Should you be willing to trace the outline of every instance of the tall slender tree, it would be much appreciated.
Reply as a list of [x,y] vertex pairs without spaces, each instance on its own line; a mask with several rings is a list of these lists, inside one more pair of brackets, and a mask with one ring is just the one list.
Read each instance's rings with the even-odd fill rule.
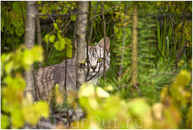
[[[26,1],[26,17],[25,28],[26,26],[25,31],[25,41],[24,41],[26,46],[28,47],[26,48],[32,48],[34,46],[35,40],[35,22],[36,6],[36,2],[34,1]],[[26,88],[26,92],[32,92],[33,90],[34,82],[33,73],[34,67],[32,64],[29,71],[25,71],[24,74],[25,72]]]
[[78,87],[85,82],[85,77],[83,68],[80,67],[81,62],[83,62],[85,58],[85,50],[86,36],[86,32],[87,18],[88,6],[88,2],[86,1],[78,1],[77,4],[77,14],[81,14],[79,15],[77,15],[77,44],[76,61],[76,79],[77,87]]

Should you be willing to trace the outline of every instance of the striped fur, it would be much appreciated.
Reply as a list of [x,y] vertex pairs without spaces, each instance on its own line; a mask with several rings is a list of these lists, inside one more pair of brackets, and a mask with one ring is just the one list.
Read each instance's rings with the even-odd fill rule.
[[[64,88],[65,84],[64,85],[65,77],[65,68],[66,60],[62,62],[62,63],[42,68],[34,72],[35,89],[34,94],[34,98],[38,100],[50,100],[52,96],[51,95],[55,85],[59,84],[60,91],[64,92]],[[90,67],[88,78],[87,75],[87,64],[85,63],[86,66],[84,70],[85,70],[86,79],[92,78],[89,82],[96,84],[99,77],[102,76],[103,72],[103,68],[104,60],[98,64],[97,61],[100,58],[104,58],[103,56],[104,52],[104,39],[100,39],[102,40],[95,46],[89,46],[89,52],[88,50],[90,64],[89,65],[89,69]],[[73,89],[71,90],[76,90],[76,83],[75,62],[75,58],[71,59],[68,59],[67,62],[67,80],[66,78],[67,90]],[[110,64],[110,55],[109,50],[110,42],[108,37],[106,37],[106,54],[105,59],[106,65],[106,70],[109,68]],[[93,66],[96,66],[95,72]]]

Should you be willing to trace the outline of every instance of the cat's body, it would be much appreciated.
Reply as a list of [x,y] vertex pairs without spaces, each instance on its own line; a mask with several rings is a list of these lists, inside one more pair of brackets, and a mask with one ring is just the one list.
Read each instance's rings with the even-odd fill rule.
[[[50,93],[54,90],[55,85],[58,84],[60,89],[60,91],[64,91],[65,81],[65,71],[66,61],[63,61],[62,63],[42,68],[34,72],[35,81],[35,85],[34,98],[38,100],[43,99],[41,100],[46,100],[50,97]],[[104,60],[105,58],[106,71],[109,67],[110,63],[110,52],[109,54],[110,41],[108,37],[106,37],[106,53],[105,57],[103,57],[104,51],[104,38],[95,46],[89,46],[88,50],[89,58],[89,74],[87,78],[87,64],[85,60],[85,65],[84,69],[86,80],[87,81],[91,83],[96,84],[98,80],[102,75],[103,73],[103,68]],[[67,62],[67,66],[66,81],[67,91],[71,89],[72,90],[76,90],[76,70],[75,62],[76,58],[72,58],[74,59],[68,59]],[[86,50],[85,53],[85,58],[87,59],[86,54]]]

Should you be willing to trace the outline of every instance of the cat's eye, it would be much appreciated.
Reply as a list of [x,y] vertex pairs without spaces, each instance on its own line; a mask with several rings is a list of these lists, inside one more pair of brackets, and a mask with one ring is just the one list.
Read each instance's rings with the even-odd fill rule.
[[90,60],[89,62],[87,58],[85,58],[85,63],[87,63],[87,60],[90,64]]
[[100,58],[96,61],[99,63],[103,61],[103,58]]

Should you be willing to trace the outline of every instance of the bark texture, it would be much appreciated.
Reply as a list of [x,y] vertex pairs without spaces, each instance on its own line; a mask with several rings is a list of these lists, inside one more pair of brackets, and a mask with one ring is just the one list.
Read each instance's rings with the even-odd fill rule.
[[[85,52],[86,34],[87,18],[87,14],[80,14],[82,15],[77,15],[77,47],[76,64],[76,82],[77,88],[82,84],[85,82],[85,77],[83,68],[81,68],[80,64],[84,61],[85,57]],[[88,1],[78,1],[77,4],[77,13],[87,13],[88,11]]]
[[[126,27],[124,27],[123,33],[122,44],[123,52],[126,51],[125,50],[124,51],[126,39]],[[123,69],[124,53],[123,53],[122,53],[121,56],[121,64],[119,70],[118,75],[121,76]],[[127,15],[128,7],[128,3],[129,2],[125,1],[125,12],[124,10],[125,17]],[[124,19],[124,24],[126,21],[124,17]]]
[[[41,31],[40,20],[39,16],[36,16],[37,32],[37,41],[39,46],[42,46],[42,40]],[[39,62],[38,64],[38,68],[42,68],[42,62]],[[38,10],[38,6],[36,3],[36,14],[40,13],[39,12]]]
[[137,85],[138,71],[138,56],[137,47],[138,41],[137,37],[138,33],[137,30],[138,24],[137,26],[138,20],[138,14],[137,7],[136,3],[134,3],[133,8],[133,26],[132,24],[133,28],[132,41],[132,83],[133,87],[135,87],[141,97],[141,93],[140,90]]
[[[34,1],[26,1],[26,17],[25,28],[26,26],[25,31],[25,41],[24,41],[26,46],[28,47],[26,48],[32,48],[34,46],[35,40],[35,24],[36,2]],[[24,73],[26,82],[26,92],[31,92],[32,94],[34,84],[33,73],[34,67],[32,64],[29,71],[25,71]]]

